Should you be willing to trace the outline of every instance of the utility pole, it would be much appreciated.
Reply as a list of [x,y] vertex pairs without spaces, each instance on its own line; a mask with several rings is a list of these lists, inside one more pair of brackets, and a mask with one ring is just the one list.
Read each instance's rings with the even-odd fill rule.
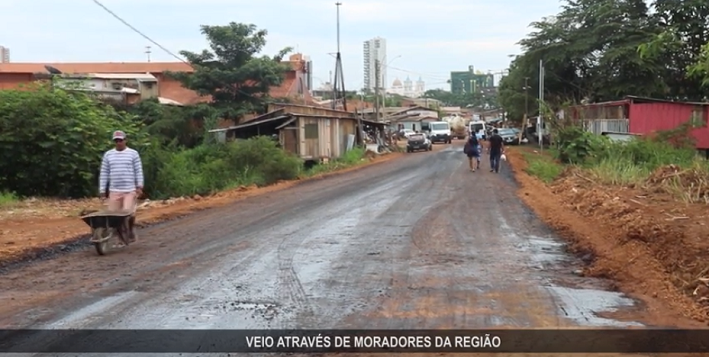
[[529,105],[528,103],[529,99],[529,95],[528,97],[527,92],[529,89],[529,77],[524,77],[524,118],[526,119],[529,114]]
[[147,56],[147,62],[151,62],[151,46],[145,46],[146,50],[145,52]]
[[332,109],[336,109],[337,105],[337,102],[341,100],[343,109],[345,111],[347,111],[345,94],[344,77],[342,66],[342,59],[340,49],[340,13],[339,9],[342,4],[343,3],[337,2],[335,3],[337,10],[337,50],[336,61],[335,76],[333,86],[333,94]]
[[544,90],[544,71],[543,61],[544,60],[540,59],[539,64],[539,108],[538,127],[539,125],[538,131],[538,135],[540,146],[540,150],[544,149],[543,148],[543,136],[542,132],[543,124],[543,112]]
[[[528,83],[529,77],[525,77],[524,93],[525,99],[525,108],[523,124],[523,131],[524,133],[528,133],[529,122],[528,111],[528,90],[529,88]],[[522,136],[521,134],[519,137],[519,144],[521,144]]]

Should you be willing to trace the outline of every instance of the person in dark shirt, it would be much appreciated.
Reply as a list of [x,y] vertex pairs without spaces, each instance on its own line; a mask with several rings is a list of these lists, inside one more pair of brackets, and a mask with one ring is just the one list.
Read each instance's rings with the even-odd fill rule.
[[[479,142],[475,134],[472,134],[466,143],[464,147],[464,151],[468,157],[470,170],[474,172],[475,170],[480,168],[480,153],[479,149],[480,147]],[[473,159],[476,159],[478,165],[474,165]]]
[[502,137],[498,133],[498,129],[493,129],[493,135],[489,139],[489,147],[488,149],[490,157],[490,163],[491,167],[490,172],[499,173],[500,159],[504,151],[504,143]]

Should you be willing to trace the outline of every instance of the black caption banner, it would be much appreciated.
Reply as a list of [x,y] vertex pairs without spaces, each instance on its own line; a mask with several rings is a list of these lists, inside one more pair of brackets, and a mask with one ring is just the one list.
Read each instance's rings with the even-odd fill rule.
[[646,329],[560,330],[505,330],[0,330],[0,353],[247,353],[254,352],[301,353],[326,353],[427,352],[432,353],[441,352],[574,353],[660,353],[709,352],[709,330],[650,330]]

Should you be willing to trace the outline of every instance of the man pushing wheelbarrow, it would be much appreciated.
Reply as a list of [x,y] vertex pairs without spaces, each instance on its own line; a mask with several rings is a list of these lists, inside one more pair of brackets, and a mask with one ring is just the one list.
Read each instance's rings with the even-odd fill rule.
[[137,200],[143,193],[144,178],[141,158],[136,150],[127,147],[127,135],[122,131],[115,131],[112,138],[115,144],[115,148],[110,150],[105,153],[102,160],[99,181],[99,194],[101,198],[108,198],[108,210],[112,212],[118,211],[131,212],[128,224],[128,242],[135,242],[137,238],[134,229]]

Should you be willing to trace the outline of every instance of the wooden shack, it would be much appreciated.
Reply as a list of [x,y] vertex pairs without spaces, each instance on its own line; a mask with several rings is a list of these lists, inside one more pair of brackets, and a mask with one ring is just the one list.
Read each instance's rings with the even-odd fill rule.
[[267,113],[235,126],[209,131],[215,134],[220,141],[239,139],[246,139],[257,136],[268,136],[277,137],[280,144],[284,149],[295,154],[305,160],[315,160],[319,161],[339,158],[355,143],[359,142],[357,131],[358,123],[362,123],[363,129],[368,126],[373,126],[383,130],[384,123],[360,119],[353,113],[325,108],[293,104],[282,104],[278,103],[269,105]]

